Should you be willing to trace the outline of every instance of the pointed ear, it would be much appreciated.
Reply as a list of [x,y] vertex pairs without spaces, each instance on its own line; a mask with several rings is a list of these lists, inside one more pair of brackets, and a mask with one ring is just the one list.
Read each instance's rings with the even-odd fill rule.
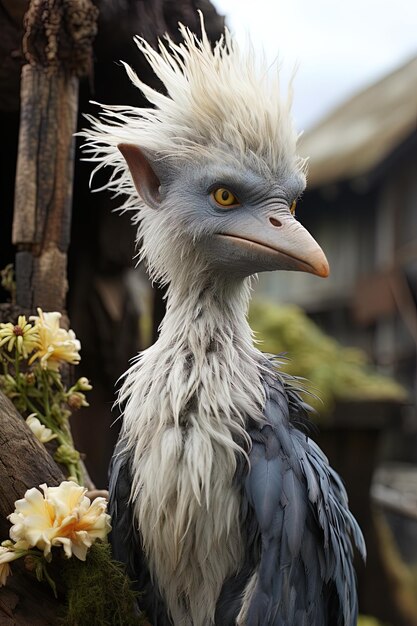
[[138,193],[144,202],[150,207],[154,209],[159,208],[160,202],[160,181],[153,169],[148,159],[139,147],[135,145],[126,143],[122,143],[117,146],[125,159],[129,168],[134,184]]

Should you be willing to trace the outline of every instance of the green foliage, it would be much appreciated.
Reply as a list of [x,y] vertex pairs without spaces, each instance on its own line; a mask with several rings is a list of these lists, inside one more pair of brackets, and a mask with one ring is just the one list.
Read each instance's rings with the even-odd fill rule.
[[323,415],[329,414],[337,400],[384,400],[403,401],[406,397],[406,391],[394,381],[373,371],[367,362],[367,357],[362,350],[355,348],[347,348],[341,345],[337,341],[323,333],[306,315],[301,309],[295,306],[279,306],[270,302],[255,299],[251,306],[249,316],[250,323],[260,341],[260,350],[274,354],[285,354],[288,358],[283,360],[282,369],[288,373],[306,378],[306,387],[320,398],[309,397],[308,401]]
[[60,327],[59,322],[61,316],[58,312],[45,313],[38,308],[38,316],[32,316],[29,322],[24,315],[19,315],[17,320],[0,324],[0,389],[13,403],[17,409],[25,418],[34,435],[44,444],[55,438],[58,448],[54,455],[55,461],[67,467],[67,476],[81,484],[83,484],[83,473],[79,453],[75,450],[69,422],[72,411],[88,405],[84,392],[92,389],[86,377],[79,378],[74,385],[67,389],[59,369],[65,363],[78,364],[80,345],[73,332]]
[[370,616],[365,616],[361,615],[360,617],[359,615],[357,626],[385,626],[375,618]]
[[66,613],[60,622],[60,626],[91,626],[95,624],[102,626],[144,626],[146,623],[143,617],[137,615],[135,610],[136,600],[136,594],[131,588],[130,581],[124,573],[121,565],[112,560],[110,546],[106,543],[97,542],[90,549],[85,563],[73,558],[66,561],[63,567],[63,577],[65,585],[68,590],[67,599]]

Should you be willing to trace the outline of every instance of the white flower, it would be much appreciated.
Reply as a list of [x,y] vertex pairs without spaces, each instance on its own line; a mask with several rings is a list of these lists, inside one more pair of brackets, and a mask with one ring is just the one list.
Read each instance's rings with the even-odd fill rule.
[[29,489],[22,500],[15,501],[15,512],[8,517],[13,525],[10,531],[10,536],[14,541],[27,542],[30,547],[36,547],[43,551],[45,557],[49,558],[52,546],[62,546],[67,557],[74,555],[81,560],[85,560],[87,551],[96,539],[104,539],[111,530],[110,517],[106,512],[107,503],[104,498],[96,498],[92,503],[85,495],[87,490],[71,481],[64,481],[57,487],[48,487],[44,484],[40,486],[44,493],[35,488]]
[[0,587],[5,585],[8,577],[11,573],[11,569],[9,563],[4,563],[0,562]]
[[36,416],[37,415],[33,413],[26,418],[26,422],[34,435],[41,443],[46,443],[56,438],[57,438],[57,434],[53,434],[52,430],[44,426]]
[[5,585],[8,577],[11,573],[11,569],[9,563],[14,560],[20,557],[21,555],[20,553],[13,550],[11,550],[7,547],[0,546],[0,587]]
[[60,327],[60,322],[61,314],[58,312],[45,313],[38,307],[38,316],[32,316],[30,319],[35,321],[35,327],[39,334],[39,340],[37,346],[37,350],[30,360],[30,364],[38,358],[43,369],[57,370],[62,362],[67,362],[73,364],[78,364],[80,360],[79,350],[82,346],[72,330],[66,330]]
[[0,564],[3,564],[11,561],[15,559],[15,554],[13,550],[11,550],[7,547],[0,546]]

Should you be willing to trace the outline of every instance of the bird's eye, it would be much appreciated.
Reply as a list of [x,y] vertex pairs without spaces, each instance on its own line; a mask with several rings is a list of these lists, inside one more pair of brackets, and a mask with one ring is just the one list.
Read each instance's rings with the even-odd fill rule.
[[291,205],[290,207],[290,211],[292,215],[295,215],[296,206],[297,204],[297,200],[294,200]]
[[236,197],[232,192],[225,188],[217,188],[210,194],[219,206],[226,207],[231,207],[236,206],[240,204]]

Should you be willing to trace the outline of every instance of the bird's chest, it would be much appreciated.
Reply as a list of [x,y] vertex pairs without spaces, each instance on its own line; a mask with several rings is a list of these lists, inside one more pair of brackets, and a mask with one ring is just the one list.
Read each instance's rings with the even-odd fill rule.
[[242,560],[243,552],[239,514],[240,510],[240,494],[235,485],[234,477],[236,468],[234,444],[232,436],[224,424],[218,423],[216,431],[197,416],[189,415],[183,424],[168,424],[155,435],[151,445],[141,456],[139,471],[140,489],[135,510],[150,568],[158,583],[172,615],[174,624],[189,624],[205,626],[213,623],[216,603],[225,579],[238,570]]
[[[132,464],[132,498],[136,520],[149,568],[162,593],[175,626],[209,626],[214,623],[216,606],[224,581],[241,568],[245,547],[242,538],[241,505],[242,482],[236,475],[238,464],[243,467],[248,440],[245,427],[247,415],[254,415],[264,400],[257,363],[247,353],[248,336],[240,347],[239,333],[228,325],[224,328],[205,332],[203,326],[196,329],[190,321],[184,341],[161,340],[142,360],[138,369],[132,373],[126,383],[130,396],[125,412],[124,432],[131,442]],[[196,315],[201,325],[204,320]]]

